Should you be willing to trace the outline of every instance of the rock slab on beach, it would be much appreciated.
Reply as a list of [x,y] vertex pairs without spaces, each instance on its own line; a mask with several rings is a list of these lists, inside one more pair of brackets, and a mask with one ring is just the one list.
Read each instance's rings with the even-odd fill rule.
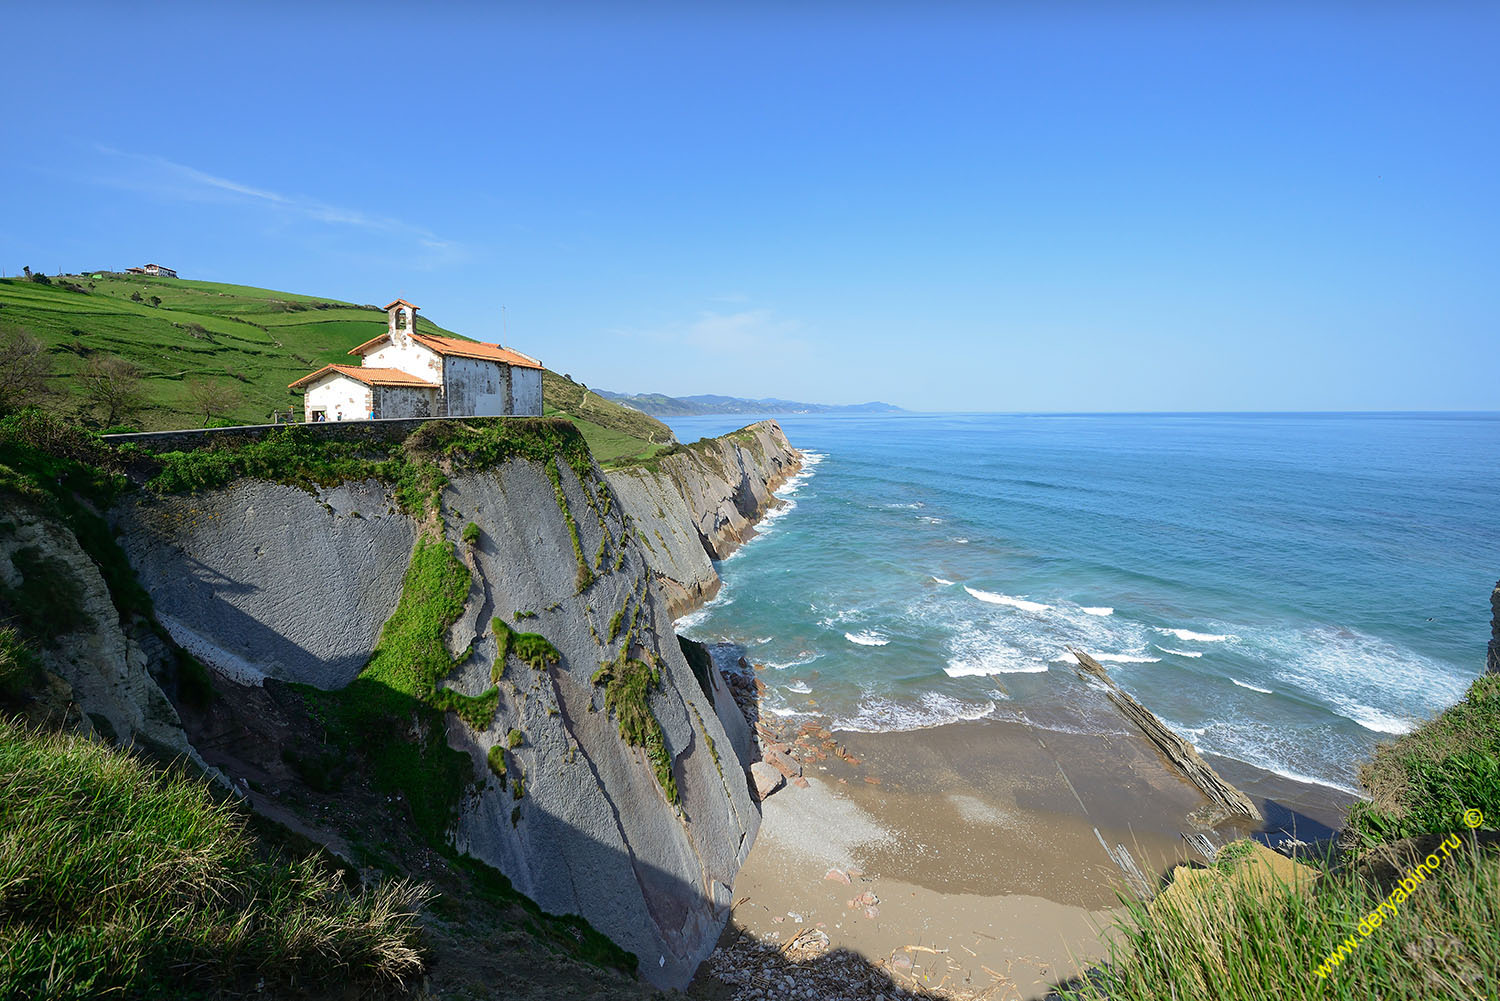
[[1221,778],[1190,744],[1168,728],[1153,714],[1116,684],[1099,662],[1083,651],[1069,647],[1081,669],[1108,687],[1108,696],[1122,711],[1177,768],[1213,802],[1231,813],[1245,816],[1258,821],[1263,819],[1261,813],[1248,796]]

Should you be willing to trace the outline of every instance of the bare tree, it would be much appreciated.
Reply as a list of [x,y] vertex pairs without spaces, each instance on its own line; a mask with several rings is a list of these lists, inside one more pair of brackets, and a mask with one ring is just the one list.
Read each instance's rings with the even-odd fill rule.
[[237,408],[243,401],[243,396],[237,387],[205,378],[197,378],[187,383],[187,394],[195,410],[203,414],[205,424]]
[[117,356],[105,356],[91,359],[81,374],[85,395],[98,413],[102,414],[105,426],[115,426],[123,420],[138,413],[144,406],[145,394],[139,369],[132,362]]
[[52,363],[45,345],[25,328],[10,326],[0,328],[0,414],[8,413],[26,406],[38,404],[52,391],[49,383]]

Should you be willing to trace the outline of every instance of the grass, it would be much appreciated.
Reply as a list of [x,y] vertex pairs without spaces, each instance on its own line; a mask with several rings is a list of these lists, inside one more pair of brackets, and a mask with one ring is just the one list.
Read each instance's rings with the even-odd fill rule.
[[203,782],[160,773],[104,745],[76,736],[37,733],[0,720],[0,996],[73,998],[188,996],[254,996],[261,990],[358,989],[363,997],[385,993],[422,973],[416,917],[427,892],[405,881],[362,892],[346,890],[340,875],[316,860],[265,856],[233,807],[215,801]]
[[544,404],[549,413],[554,409],[569,416],[586,436],[597,460],[603,465],[645,457],[674,442],[675,438],[670,429],[657,419],[604,398],[568,378],[544,370],[543,381]]
[[0,418],[0,493],[9,505],[22,506],[57,519],[70,529],[84,550],[96,564],[122,617],[137,614],[150,617],[151,603],[100,511],[106,510],[129,486],[124,471],[134,454],[102,444],[96,436],[72,427],[34,408]]
[[492,620],[491,627],[497,639],[497,653],[491,674],[492,680],[497,682],[503,677],[507,657],[512,654],[535,670],[543,671],[559,663],[561,658],[560,652],[542,634],[517,632],[496,616]]
[[1382,745],[1361,772],[1360,781],[1371,792],[1372,800],[1353,807],[1345,834],[1346,841],[1357,851],[1398,838],[1425,833],[1443,833],[1467,830],[1462,818],[1466,809],[1479,809],[1486,819],[1486,827],[1493,828],[1500,824],[1500,675],[1484,675],[1474,682],[1461,702],[1399,739]]
[[514,749],[520,746],[524,740],[524,735],[519,729],[511,729],[508,734],[505,746],[509,749]]
[[[231,390],[239,399],[226,416],[230,424],[267,424],[272,410],[301,409],[301,397],[290,394],[287,384],[325,364],[356,362],[346,352],[386,330],[385,313],[371,306],[246,286],[173,279],[105,274],[100,280],[80,275],[69,279],[86,291],[70,292],[59,283],[44,285],[19,279],[0,279],[0,325],[25,327],[46,344],[54,367],[54,405],[62,415],[87,419],[79,374],[93,357],[119,355],[143,371],[148,406],[133,423],[146,431],[203,426],[203,416],[189,397],[189,384],[204,379]],[[649,453],[657,445],[674,441],[668,428],[655,419],[600,397],[551,371],[543,371],[546,413],[574,418],[602,462]],[[462,337],[419,314],[416,321],[419,332]],[[132,301],[132,293],[162,298],[159,308]]]
[[643,748],[652,763],[657,780],[669,802],[679,803],[679,796],[672,768],[672,760],[659,723],[649,707],[649,693],[660,684],[660,674],[654,666],[642,660],[628,657],[625,648],[614,661],[602,663],[591,679],[593,684],[604,686],[606,709],[613,714],[618,724],[621,738],[630,746]]
[[546,473],[553,486],[556,501],[564,516],[571,540],[577,564],[577,571],[575,581],[575,593],[581,593],[593,583],[594,575],[589,563],[584,554],[576,521],[569,506],[555,462],[549,461],[546,465]]
[[505,761],[505,748],[499,745],[491,746],[487,754],[487,762],[492,773],[497,776],[503,786],[507,778],[507,769]]
[[1094,1001],[1234,1001],[1349,999],[1489,998],[1500,979],[1500,863],[1480,850],[1463,848],[1402,902],[1395,917],[1389,918],[1336,967],[1317,974],[1328,955],[1358,933],[1359,920],[1376,909],[1389,893],[1354,868],[1321,877],[1314,893],[1279,883],[1222,882],[1222,893],[1160,897],[1149,905],[1129,897],[1109,963],[1093,971],[1087,982],[1062,991],[1065,998]]
[[478,525],[471,521],[464,528],[462,534],[462,539],[465,544],[471,547],[477,544],[481,533]]
[[16,703],[40,682],[42,669],[39,660],[20,632],[14,626],[0,625],[0,704]]
[[[1495,998],[1494,985],[1500,982],[1500,864],[1493,835],[1467,836],[1464,810],[1480,809],[1485,829],[1494,830],[1500,810],[1500,676],[1476,679],[1464,700],[1407,735],[1380,747],[1360,775],[1373,800],[1355,805],[1343,836],[1344,858],[1306,888],[1223,879],[1221,893],[1193,894],[1164,893],[1148,904],[1128,897],[1109,962],[1063,993],[1077,1001],[1319,999]],[[1359,933],[1360,920],[1380,907],[1398,878],[1442,836],[1458,848],[1427,878],[1401,898],[1395,912],[1366,937]],[[1244,842],[1225,846],[1216,869],[1231,873],[1251,848]],[[1339,963],[1325,962],[1342,946]]]

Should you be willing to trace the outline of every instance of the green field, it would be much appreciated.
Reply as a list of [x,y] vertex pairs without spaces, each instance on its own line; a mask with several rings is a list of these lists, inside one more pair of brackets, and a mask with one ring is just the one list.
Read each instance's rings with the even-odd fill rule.
[[[51,361],[53,394],[42,405],[69,419],[98,428],[101,416],[90,407],[79,376],[92,359],[117,355],[136,365],[142,377],[146,406],[128,422],[143,430],[199,427],[206,421],[188,392],[194,383],[209,382],[231,402],[222,420],[231,423],[268,423],[274,410],[301,412],[301,398],[287,390],[288,383],[327,363],[355,363],[347,351],[385,331],[385,315],[378,304],[361,304],[244,286],[103,272],[52,277],[47,284],[20,278],[0,279],[0,331],[21,327],[45,343]],[[601,463],[645,455],[672,441],[670,429],[654,419],[605,399],[549,371],[544,382],[546,413],[573,417]],[[418,315],[417,331],[463,337]]]

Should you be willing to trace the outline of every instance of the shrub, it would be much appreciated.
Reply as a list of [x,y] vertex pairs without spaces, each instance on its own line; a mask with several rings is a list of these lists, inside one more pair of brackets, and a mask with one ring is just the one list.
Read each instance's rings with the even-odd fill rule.
[[511,729],[508,734],[506,744],[509,749],[514,749],[520,746],[524,739],[523,733],[517,729]]
[[476,523],[471,521],[464,528],[462,534],[462,539],[465,544],[472,547],[477,544],[480,537],[480,531],[479,527]]

